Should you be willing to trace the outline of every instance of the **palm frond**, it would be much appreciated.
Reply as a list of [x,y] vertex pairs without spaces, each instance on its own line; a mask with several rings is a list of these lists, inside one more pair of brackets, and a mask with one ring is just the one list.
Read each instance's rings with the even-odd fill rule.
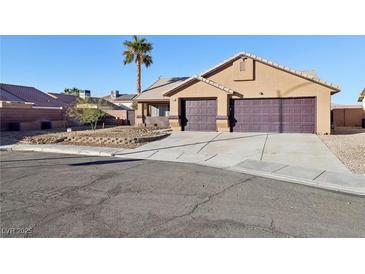
[[135,54],[132,51],[126,50],[123,53],[124,58],[123,61],[124,65],[132,63],[135,58]]
[[152,56],[150,55],[144,55],[142,61],[143,64],[147,67],[148,67],[153,63]]
[[127,40],[123,42],[123,44],[126,48],[123,54],[124,58],[123,62],[124,64],[128,64],[134,61],[135,63],[139,62],[143,64],[147,67],[151,65],[152,63],[152,56],[148,54],[151,52],[153,48],[152,43],[150,43],[144,38],[139,38],[138,36],[134,35],[131,42]]

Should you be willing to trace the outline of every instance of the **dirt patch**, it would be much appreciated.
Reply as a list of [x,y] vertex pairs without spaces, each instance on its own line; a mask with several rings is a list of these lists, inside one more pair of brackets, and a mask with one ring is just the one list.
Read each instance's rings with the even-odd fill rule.
[[342,128],[336,129],[336,133],[332,135],[320,136],[323,141],[334,153],[349,169],[355,173],[360,174],[365,174],[365,130],[358,128]]
[[53,144],[60,143],[67,144],[84,145],[99,146],[114,147],[133,148],[147,142],[152,141],[159,137],[166,135],[165,133],[155,129],[121,126],[112,128],[95,130],[95,131],[90,130],[67,132],[50,133],[33,136],[24,136],[20,141],[21,143],[32,144]]

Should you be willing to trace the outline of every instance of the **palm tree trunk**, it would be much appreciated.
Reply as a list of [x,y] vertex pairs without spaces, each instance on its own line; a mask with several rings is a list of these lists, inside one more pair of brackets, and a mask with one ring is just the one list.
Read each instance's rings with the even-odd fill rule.
[[137,95],[140,95],[141,89],[141,64],[139,60],[137,62]]

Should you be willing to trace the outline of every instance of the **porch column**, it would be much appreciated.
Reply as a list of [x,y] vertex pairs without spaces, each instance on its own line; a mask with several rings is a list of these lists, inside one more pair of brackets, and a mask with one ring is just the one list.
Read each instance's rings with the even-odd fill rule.
[[217,97],[217,115],[216,119],[217,131],[220,132],[229,132],[230,130],[229,117],[229,109],[230,96],[226,94],[223,94]]
[[169,120],[170,128],[174,131],[181,131],[181,126],[179,117],[181,113],[179,102],[179,98],[172,96],[170,99],[170,105]]
[[144,125],[145,115],[145,104],[140,102],[139,101],[137,105],[136,116],[136,123],[134,123],[138,126],[144,126],[145,124]]

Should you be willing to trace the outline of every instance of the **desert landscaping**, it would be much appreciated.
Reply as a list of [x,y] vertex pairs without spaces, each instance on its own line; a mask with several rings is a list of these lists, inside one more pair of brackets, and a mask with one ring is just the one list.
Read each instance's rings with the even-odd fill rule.
[[331,135],[324,135],[320,137],[323,141],[334,153],[352,172],[359,174],[365,174],[365,129],[357,128],[337,128],[335,133]]
[[1,138],[3,142],[17,142],[25,144],[72,144],[94,146],[121,147],[122,148],[134,148],[144,143],[152,141],[167,136],[168,134],[166,130],[162,130],[149,128],[124,126],[119,126],[117,127],[93,130],[86,130],[82,128],[70,132],[62,131],[50,131],[45,133],[40,131],[32,132],[23,132],[25,133],[17,132],[8,132]]

